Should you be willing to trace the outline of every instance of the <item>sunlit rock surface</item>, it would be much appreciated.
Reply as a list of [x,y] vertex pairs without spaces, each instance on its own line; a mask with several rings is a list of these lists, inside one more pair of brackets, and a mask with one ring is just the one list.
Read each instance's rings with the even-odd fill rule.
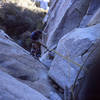
[[[59,40],[60,40],[62,36],[63,36],[74,29],[74,28],[79,27],[81,22],[87,11],[89,6],[90,0],[62,0],[64,1],[60,0],[54,0],[46,17],[45,18],[47,17],[47,23],[45,29],[44,27],[44,31],[43,40],[42,40],[45,45],[50,49],[55,45],[57,45]],[[44,54],[45,50],[45,49],[42,48],[42,54]]]
[[3,32],[1,30],[0,32],[0,65],[3,67],[0,67],[0,69],[1,69],[7,72],[13,76],[17,78],[20,78],[25,76],[27,80],[34,81],[39,79],[43,79],[47,77],[47,73],[46,75],[47,71],[46,68],[31,56],[30,53],[15,43],[13,39],[12,41],[11,38]]
[[88,26],[90,26],[100,23],[100,7],[93,16],[90,21],[89,20]]
[[50,100],[48,99],[41,94],[35,90],[24,84],[18,81],[9,75],[1,71],[0,72],[0,100]]
[[80,24],[80,27],[86,27],[93,16],[100,6],[100,0],[91,0],[88,8],[87,12],[84,17]]
[[45,34],[46,33],[48,38],[46,42],[47,47],[49,48],[58,43],[58,42],[61,37],[69,32],[73,29],[79,26],[82,19],[87,11],[89,3],[90,0],[77,0],[79,1],[75,0],[74,1],[72,0],[66,0],[66,1],[59,0],[54,3],[54,8],[51,9],[51,14],[49,16],[47,24],[44,30]]
[[[79,64],[82,66],[87,58],[88,56],[92,51],[95,47],[96,44],[97,46],[97,41],[100,40],[100,24],[97,24],[97,25],[86,28],[78,28],[69,33],[63,37],[61,39],[58,44],[57,51],[60,55],[62,55],[62,56],[56,55],[54,59],[50,68],[49,75],[53,80],[63,88],[66,86],[69,88],[71,88],[71,87],[74,83],[75,79],[80,68],[80,66],[76,65],[76,63]],[[84,75],[85,70],[82,70],[82,72],[79,77],[79,79],[83,77]],[[68,59],[67,59],[65,59],[62,57],[63,56],[66,58],[68,57]],[[90,64],[91,62],[90,60],[90,62],[88,61]],[[72,61],[68,60],[69,59],[72,59],[70,60]],[[86,64],[84,67],[87,66]],[[95,55],[94,57],[96,57]],[[75,63],[73,63],[74,61]],[[91,67],[90,65],[89,67]]]
[[34,88],[45,96],[48,97],[49,97],[50,92],[54,91],[53,87],[52,86],[49,82],[48,75],[47,76],[48,71],[42,64],[31,56],[29,52],[24,49],[14,42],[15,41],[11,39],[8,35],[3,32],[5,31],[0,30],[0,70],[1,70],[9,74],[17,79],[33,88]]

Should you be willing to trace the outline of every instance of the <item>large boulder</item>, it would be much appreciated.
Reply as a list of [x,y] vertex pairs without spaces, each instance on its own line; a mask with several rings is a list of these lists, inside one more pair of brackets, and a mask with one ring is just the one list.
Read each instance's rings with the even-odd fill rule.
[[[74,28],[79,27],[82,20],[86,13],[89,6],[90,0],[63,0],[65,1],[59,0],[55,0],[52,5],[50,10],[48,14],[49,18],[48,16],[47,24],[44,30],[43,41],[44,44],[50,49],[54,47],[54,46],[58,44],[58,42],[61,38],[62,37],[66,34],[74,29]],[[53,62],[49,59],[47,62],[46,58],[49,56],[46,54],[43,53],[45,53],[45,49],[42,48],[42,54],[45,54],[43,56],[41,59],[44,59],[42,60],[41,61],[41,62],[50,67],[50,62]],[[45,58],[43,57],[45,56]]]
[[24,84],[18,81],[9,75],[1,71],[0,72],[0,100],[49,100],[41,94],[35,90]]
[[47,41],[50,41],[48,40],[46,40],[48,36],[49,39],[49,37],[52,38],[50,36],[54,33],[60,23],[64,16],[66,12],[71,5],[73,0],[54,0],[47,15],[46,18],[47,18],[47,22],[46,26],[44,30],[43,42],[46,44]]
[[[57,50],[58,54],[57,56],[57,53],[54,59],[50,68],[49,75],[57,84],[63,88],[65,88],[66,85],[69,89],[73,85],[78,72],[79,72],[80,68],[84,63],[89,55],[93,50],[97,44],[97,42],[100,38],[100,24],[97,24],[97,25],[86,28],[78,28],[74,30],[71,32],[70,32],[63,37],[61,39],[58,44]],[[79,80],[80,79],[84,76],[84,71],[85,73],[87,68],[85,66],[87,66],[87,65],[84,66],[84,69],[79,76]],[[88,62],[91,64],[91,63],[90,59]],[[94,57],[96,57],[95,54]],[[91,67],[90,65],[89,67]]]
[[0,70],[1,70],[11,75],[17,79],[33,88],[35,88],[37,91],[41,92],[44,96],[49,97],[50,92],[52,92],[54,90],[52,86],[49,82],[48,75],[47,76],[48,71],[42,64],[31,56],[29,52],[24,49],[14,42],[14,40],[13,40],[6,34],[1,30],[0,31]]
[[25,80],[33,81],[33,82],[37,80],[47,78],[47,69],[40,63],[31,56],[30,53],[18,45],[12,40],[11,40],[9,36],[4,33],[5,32],[0,31],[0,66],[1,64],[0,69],[10,74],[15,77],[20,79]]
[[53,7],[53,10],[50,15],[53,17],[49,17],[47,24],[44,30],[44,32],[48,34],[48,38],[46,44],[48,48],[50,48],[54,45],[58,43],[59,39],[64,35],[73,29],[79,26],[81,21],[86,13],[89,5],[90,0],[65,0],[61,1],[63,0],[59,0],[55,2],[56,4],[54,5],[56,5],[54,9]]

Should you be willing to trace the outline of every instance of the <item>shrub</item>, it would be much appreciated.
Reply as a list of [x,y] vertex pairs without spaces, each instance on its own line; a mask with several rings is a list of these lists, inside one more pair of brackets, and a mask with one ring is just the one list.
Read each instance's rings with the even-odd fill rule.
[[43,25],[42,20],[44,17],[46,13],[46,11],[40,8],[36,7],[35,3],[30,0],[2,0],[2,2],[0,4],[0,28],[2,29],[14,39],[15,41],[16,42],[25,48],[25,49],[30,50],[31,42],[30,38],[29,37],[25,38],[23,38],[22,34],[27,33],[26,36],[29,35],[28,33],[38,29],[42,30],[43,29]]
[[[43,27],[42,20],[46,13],[45,11],[39,8],[37,8],[34,4],[33,6],[33,2],[31,6],[30,5],[28,9],[27,5],[26,7],[21,6],[17,6],[19,5],[14,1],[19,1],[17,0],[12,0],[14,3],[11,2],[5,3],[6,2],[2,3],[0,10],[0,26],[2,26],[6,28],[6,33],[10,34],[11,35],[18,35],[24,33],[22,32],[30,31],[30,32],[37,29],[42,29]],[[19,0],[22,1],[24,0]]]

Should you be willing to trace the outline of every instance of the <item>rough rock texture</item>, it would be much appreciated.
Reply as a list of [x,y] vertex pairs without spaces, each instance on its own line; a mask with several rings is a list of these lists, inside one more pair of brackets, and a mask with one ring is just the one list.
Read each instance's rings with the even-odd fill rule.
[[88,8],[87,12],[80,24],[80,27],[86,27],[88,23],[91,19],[94,14],[100,6],[100,0],[91,0],[91,1]]
[[9,75],[1,71],[0,72],[0,100],[50,100],[46,98],[45,97],[35,90],[20,82],[15,79]]
[[90,21],[89,20],[88,26],[90,26],[100,23],[100,7],[93,16]]
[[52,19],[49,18],[49,22],[48,22],[46,27],[44,31],[47,33],[48,33],[48,37],[47,44],[46,42],[48,48],[52,47],[53,45],[58,43],[59,39],[65,34],[75,28],[79,26],[82,19],[87,11],[89,3],[90,0],[75,0],[73,4],[72,5],[72,0],[65,0],[67,1],[58,0],[56,5],[55,9],[53,9],[52,13],[55,13],[50,15],[54,15],[55,16],[51,17]]
[[[46,45],[47,45],[47,47],[53,48],[55,46],[53,43],[52,47],[48,46],[51,45],[52,40],[49,39],[54,39],[53,35],[56,30],[63,19],[63,18],[65,14],[72,4],[72,2],[76,1],[74,0],[65,0],[67,1],[63,0],[53,0],[48,13],[47,14],[44,19],[44,22],[46,22],[46,27],[44,29],[44,33],[42,37],[43,37],[42,40],[42,42]],[[42,54],[43,56],[40,60],[42,63],[49,67],[50,67],[52,60],[48,59],[48,51],[45,55],[44,52],[45,54],[45,48],[42,47]],[[48,45],[47,44],[47,43],[47,41],[51,43]]]
[[[68,97],[65,96],[65,98],[67,98],[67,100],[73,100],[68,98],[70,98],[69,93],[71,92],[71,88],[73,85],[76,77],[79,71],[81,66],[83,65],[87,58],[94,48],[98,45],[98,41],[100,38],[100,0],[53,0],[52,3],[52,4],[48,13],[44,20],[45,23],[46,21],[46,26],[44,29],[43,39],[43,43],[51,50],[52,48],[58,51],[58,55],[54,53],[53,54],[53,59],[49,59],[52,57],[48,56],[51,54],[46,49],[42,48],[42,56],[40,59],[40,61],[48,67],[50,68],[49,73],[49,77],[58,84],[61,88],[65,89],[65,92]],[[86,82],[84,78],[83,77],[87,74],[83,72],[86,72],[88,69],[88,72],[93,65],[95,63],[93,59],[96,59],[97,55],[91,55],[87,62],[89,63],[85,63],[84,68],[78,78],[78,81],[75,87],[77,87],[75,90],[75,97],[77,98],[73,99],[74,100],[96,100],[94,99],[86,99],[85,96],[88,95],[88,92],[83,88],[87,89]],[[90,89],[92,87],[94,87],[90,85],[94,82],[91,81],[89,85]],[[69,60],[65,60],[66,56],[68,56]],[[68,88],[66,92],[65,86],[67,86]],[[73,61],[69,62],[70,58]],[[56,45],[57,48],[53,47]],[[100,42],[99,40],[99,45],[100,43]],[[63,57],[60,56],[65,56]],[[81,87],[82,84],[82,89]],[[81,92],[79,93],[76,92]]]
[[49,68],[51,65],[52,61],[53,60],[49,58],[49,52],[46,52],[39,60],[45,65]]
[[[50,96],[50,93],[55,91],[55,89],[51,86],[50,81],[51,80],[40,79],[42,80],[40,80],[33,82],[28,81],[24,81],[24,83],[28,84],[30,87],[36,90],[48,98],[50,98],[51,94]],[[22,80],[22,82],[23,82],[23,81]]]
[[0,67],[1,70],[2,68],[2,70],[7,72],[13,76],[20,79],[24,80],[35,81],[41,79],[46,79],[47,77],[47,73],[46,75],[47,71],[46,68],[42,65],[30,55],[30,53],[25,50],[21,47],[9,39],[9,37],[4,33],[0,31],[0,65],[3,67]]
[[[88,9],[90,2],[90,0],[63,0],[65,1],[59,0],[54,0],[50,9],[46,17],[48,16],[47,21],[46,28],[45,26],[43,37],[43,43],[50,49],[54,47],[54,46],[58,44],[58,42],[61,38],[62,37],[66,34],[74,29],[74,28],[79,27],[82,22],[83,19]],[[47,62],[47,64],[44,65],[46,65],[50,67],[50,63],[48,64],[48,61],[50,60],[46,61],[46,58],[49,56],[43,53],[45,53],[45,49],[42,48],[42,56],[43,54],[46,55],[44,59],[43,57],[45,63]],[[53,61],[49,61],[51,62]],[[42,62],[43,64],[43,61]]]
[[[41,63],[42,63],[47,67],[49,68],[51,66],[52,60],[53,60],[55,55],[54,52],[50,52],[48,51],[41,57],[39,58],[41,59],[39,59]],[[51,50],[57,47],[55,45],[54,47],[49,50]]]
[[[48,18],[47,24],[44,30],[45,34],[44,32],[45,36],[43,37],[43,41],[46,45],[46,38],[48,37],[49,39],[50,36],[50,39],[48,41],[51,39],[51,36],[55,31],[60,23],[65,14],[67,10],[71,5],[72,4],[72,0],[65,0],[67,1],[63,0],[54,0],[49,11],[48,16],[47,14]],[[49,43],[48,47],[50,45]]]
[[[68,0],[67,2],[64,0],[61,1],[61,0],[56,1],[58,0],[53,0],[52,2],[52,6],[51,4],[48,14],[47,13],[46,18],[48,15],[48,19],[45,21],[48,21],[47,23],[48,23],[45,29],[45,32],[50,31],[46,29],[47,27],[53,28],[51,27],[52,23],[51,21],[51,23],[49,22],[51,19],[53,21],[57,19],[56,18],[59,19],[61,20],[63,16],[61,15],[64,15],[64,14],[66,10],[66,6],[63,7],[63,5],[66,5],[70,3],[71,0]],[[62,17],[58,17],[54,15],[59,14],[61,14],[59,15]],[[62,13],[61,8],[63,10]],[[57,20],[56,22],[58,23]],[[57,17],[55,18],[53,17]],[[53,23],[55,23],[54,21]],[[66,4],[64,4],[64,3],[65,3]],[[68,9],[68,6],[67,7]],[[60,12],[60,13],[57,12]],[[56,26],[56,25],[55,24],[55,26]],[[48,29],[49,29],[50,28],[48,28]]]
[[[53,90],[53,88],[49,82],[47,74],[48,71],[47,70],[43,65],[32,57],[29,52],[28,52],[18,45],[7,35],[1,30],[0,31],[0,70],[1,70],[11,75],[21,81],[25,83],[31,87],[37,89],[37,91],[41,92],[42,94],[48,97],[49,97],[50,92],[54,91]],[[41,87],[43,88],[38,88]],[[39,83],[40,82],[42,83]]]
[[[0,77],[1,82],[0,85],[0,100],[6,100],[4,99],[11,100],[20,100],[20,96],[22,100],[30,100],[32,96],[34,96],[35,100],[39,100],[36,98],[40,98],[38,97],[36,95],[41,95],[41,94],[47,97],[51,100],[61,100],[65,98],[67,98],[67,100],[71,100],[73,99],[68,99],[72,96],[76,98],[72,100],[94,100],[92,99],[85,99],[89,97],[85,97],[87,96],[91,96],[91,91],[94,96],[94,89],[96,90],[94,83],[98,86],[100,87],[100,82],[96,80],[100,78],[100,76],[96,72],[91,75],[97,75],[93,77],[89,74],[86,72],[90,72],[92,67],[96,70],[93,71],[97,71],[100,73],[100,68],[98,69],[100,65],[100,64],[96,63],[100,58],[100,52],[99,54],[100,48],[100,35],[100,0],[51,0],[52,4],[48,13],[44,20],[46,27],[44,28],[43,35],[43,42],[50,50],[53,49],[57,50],[57,52],[49,52],[46,49],[42,48],[42,56],[39,60],[48,67],[50,68],[49,72],[48,74],[48,69],[46,68],[39,62],[32,57],[29,52],[28,52],[19,46],[7,35],[2,31],[0,29],[0,70],[1,70],[11,75],[17,79],[18,80],[28,85],[27,87],[32,90],[33,87],[34,92],[31,92],[34,93],[34,94],[30,97],[31,93],[30,90],[28,90],[29,94],[28,95],[26,87],[19,85],[19,87],[14,83],[12,82],[14,78],[5,79],[5,76],[9,77],[8,76],[3,74],[4,75]],[[84,64],[83,69],[79,75],[77,82],[74,84],[75,80],[82,65]],[[19,90],[15,89],[16,91],[12,92],[11,88],[15,86],[22,90],[17,93],[18,91]],[[25,32],[22,37],[26,38],[24,35],[28,35]],[[75,84],[74,91],[72,91],[73,84],[74,86]],[[35,90],[39,92],[35,95],[35,93]],[[11,82],[12,83],[8,82],[9,79],[11,79]],[[29,98],[26,99],[27,95],[30,96]],[[26,92],[25,96],[23,92],[24,91]],[[47,98],[41,97],[41,99],[44,98],[43,100]],[[9,84],[13,85],[12,86],[11,85],[9,89]],[[99,50],[97,50],[97,47],[99,47]],[[15,94],[17,94],[17,95],[15,99]],[[4,73],[0,71],[1,74]],[[72,93],[74,95],[71,95],[71,91]],[[7,85],[5,84],[8,83]]]
[[75,100],[99,100],[100,96],[100,85],[99,87],[100,83],[100,79],[99,81],[100,73],[100,66],[99,68],[100,64],[100,42],[99,40],[97,44],[99,45],[96,45],[96,49],[92,52],[91,56],[89,57],[87,62],[84,64],[88,66],[86,67],[89,67],[89,69],[85,75],[85,77],[80,80],[78,80],[78,86],[76,86],[75,91]]
[[62,100],[60,96],[54,92],[51,92],[50,95],[50,100]]
[[[61,39],[58,44],[57,51],[60,54],[66,57],[67,57],[73,61],[81,65],[83,65],[88,56],[95,47],[95,43],[96,45],[99,38],[100,40],[100,24],[97,24],[97,25],[86,28],[80,28],[76,29],[71,32],[70,32],[62,38]],[[49,76],[58,84],[63,88],[66,86],[70,89],[73,84],[75,80],[77,74],[80,68],[80,67],[73,63],[68,60],[66,60],[60,56],[58,55],[56,55],[52,63],[52,66],[50,67]],[[79,78],[82,78],[84,73],[87,70],[83,70]],[[92,61],[88,62],[91,63],[91,62]]]

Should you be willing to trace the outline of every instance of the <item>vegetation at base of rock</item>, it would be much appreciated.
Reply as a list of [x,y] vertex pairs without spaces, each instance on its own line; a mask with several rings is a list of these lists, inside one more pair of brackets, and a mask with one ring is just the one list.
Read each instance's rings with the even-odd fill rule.
[[[20,0],[2,0],[0,3],[0,29],[2,29],[8,34],[17,42],[18,39],[20,38],[21,41],[22,39],[21,35],[26,32],[28,31],[31,32],[37,29],[38,29],[42,30],[44,25],[43,25],[42,21],[46,13],[46,11],[40,8],[36,7],[35,3],[33,1],[29,0],[24,0],[26,1]],[[29,39],[28,37],[28,42],[29,44]],[[26,40],[24,39],[26,43],[27,41],[27,40]],[[28,33],[27,35],[29,36]]]
[[0,14],[0,26],[2,26],[6,31],[6,33],[14,35],[19,34],[17,35],[21,34],[26,31],[32,31],[36,29],[42,29],[43,27],[42,20],[46,12],[40,9],[35,7],[35,5],[33,5],[33,9],[29,8],[29,9],[25,7],[18,6],[17,4],[13,3],[9,2],[11,3],[1,3]]

